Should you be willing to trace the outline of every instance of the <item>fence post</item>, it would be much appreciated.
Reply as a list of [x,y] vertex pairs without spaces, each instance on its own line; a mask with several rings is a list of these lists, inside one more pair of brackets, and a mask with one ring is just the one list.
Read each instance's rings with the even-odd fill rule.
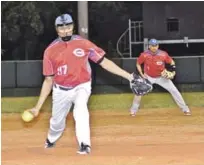
[[88,39],[88,2],[86,1],[79,1],[77,2],[78,6],[78,31],[81,36],[87,39]]
[[129,54],[131,59],[132,57],[132,41],[131,34],[132,36],[131,31],[131,19],[129,19]]
[[148,49],[148,38],[144,38],[144,43],[143,47],[144,51]]

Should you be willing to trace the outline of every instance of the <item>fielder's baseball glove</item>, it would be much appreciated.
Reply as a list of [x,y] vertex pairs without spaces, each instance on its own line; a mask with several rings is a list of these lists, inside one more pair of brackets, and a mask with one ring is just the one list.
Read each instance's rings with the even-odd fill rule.
[[176,74],[165,69],[161,72],[161,76],[168,79],[173,79],[175,75]]
[[149,80],[143,78],[137,74],[135,73],[133,73],[133,75],[134,79],[130,82],[130,87],[133,93],[139,96],[145,95],[146,94],[150,92],[151,90],[152,92],[153,87]]

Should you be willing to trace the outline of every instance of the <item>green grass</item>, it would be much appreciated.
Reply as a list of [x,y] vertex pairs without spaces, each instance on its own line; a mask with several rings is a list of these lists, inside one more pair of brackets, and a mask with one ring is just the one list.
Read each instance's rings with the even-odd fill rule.
[[[131,105],[133,97],[133,94],[103,94],[101,95],[92,95],[89,101],[89,108],[91,111],[98,110],[120,110],[129,109]],[[2,113],[10,113],[14,112],[19,113],[25,110],[26,109],[31,108],[36,104],[38,97],[2,97],[1,100],[2,107],[1,108]],[[177,107],[177,106],[171,97],[171,95],[167,93],[152,93],[143,97],[141,104],[141,108],[172,108]],[[187,104],[191,107],[204,107],[204,92],[195,92],[193,93],[182,93],[183,97]],[[51,111],[51,97],[49,97],[46,101],[42,109],[42,111]]]

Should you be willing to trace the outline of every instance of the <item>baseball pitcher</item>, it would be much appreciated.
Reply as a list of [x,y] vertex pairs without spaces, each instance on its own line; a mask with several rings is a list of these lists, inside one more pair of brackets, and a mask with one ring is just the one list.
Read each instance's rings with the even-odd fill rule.
[[[175,63],[171,57],[169,56],[167,52],[160,50],[159,49],[159,45],[157,40],[152,38],[149,42],[149,49],[146,51],[140,54],[139,58],[137,60],[137,64],[136,64],[138,71],[140,74],[140,76],[148,80],[153,84],[157,84],[164,88],[165,89],[170,93],[177,104],[186,116],[187,115],[191,115],[189,108],[184,101],[181,94],[180,93],[171,80],[172,79],[173,79],[176,73],[175,70],[176,68]],[[141,100],[141,96],[135,95],[130,111],[130,116],[135,116],[138,111],[140,104]],[[165,67],[165,64],[169,64],[169,66],[168,71]],[[143,73],[141,65],[144,64],[144,73]]]
[[91,69],[88,59],[98,64],[103,68],[112,73],[122,77],[130,81],[131,90],[137,87],[137,80],[129,73],[117,66],[116,64],[104,57],[105,53],[103,50],[90,41],[79,36],[73,34],[74,25],[72,17],[68,14],[64,14],[57,17],[55,21],[55,26],[58,38],[51,43],[44,52],[43,65],[43,74],[45,77],[42,87],[38,102],[37,102],[36,106],[28,110],[29,112],[33,113],[35,117],[37,117],[43,104],[51,91],[53,89],[52,98],[52,115],[50,119],[50,126],[45,144],[45,148],[49,148],[53,147],[62,134],[65,128],[66,117],[68,114],[73,103],[74,105],[73,114],[75,121],[76,136],[79,146],[78,154],[86,154],[90,153],[91,149],[89,115],[87,103],[91,94]]

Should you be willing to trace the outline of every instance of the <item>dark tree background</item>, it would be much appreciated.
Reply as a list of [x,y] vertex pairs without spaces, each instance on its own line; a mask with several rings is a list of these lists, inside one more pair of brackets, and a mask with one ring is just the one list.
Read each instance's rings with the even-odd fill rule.
[[[72,15],[75,22],[75,33],[77,33],[77,2],[71,1],[72,2],[49,1],[45,2],[31,1],[20,1],[16,2],[8,1],[3,1],[1,4],[1,27],[2,37],[1,54],[2,60],[41,60],[45,49],[51,41],[52,42],[57,36],[54,25],[55,18],[59,15],[64,13],[68,13]],[[116,52],[116,43],[120,36],[128,27],[128,19],[139,21],[143,20],[142,15],[143,14],[142,7],[142,2],[125,2],[119,1],[115,2],[111,1],[99,2],[94,2],[92,1],[88,3],[89,5],[89,39],[97,44],[109,53],[106,55],[113,57],[115,56],[114,52]],[[186,48],[185,44],[175,45],[160,45],[161,48],[168,51],[171,55],[176,56],[188,55],[188,53],[193,54],[203,54],[204,50],[203,43],[201,44],[191,44],[189,48]],[[142,49],[138,49],[135,45],[133,48],[133,53],[136,57]]]
[[25,60],[42,59],[43,52],[46,47],[52,40],[56,38],[56,34],[54,26],[54,21],[56,17],[62,13],[67,12],[74,15],[72,17],[76,18],[76,10],[76,2],[36,2],[38,1],[32,2],[9,2],[5,1],[1,3],[2,15],[2,50],[3,48],[2,60]]
[[[1,20],[2,36],[1,40],[2,42],[2,46],[1,50],[2,60],[31,60],[42,59],[43,53],[48,44],[57,37],[55,30],[54,25],[55,18],[59,15],[63,13],[68,13],[72,15],[74,20],[76,24],[75,32],[77,33],[77,2],[56,2],[52,1],[48,2],[39,2],[35,1],[25,2],[24,1],[18,2],[14,2],[3,1],[1,4]],[[128,26],[128,19],[130,18],[134,19],[141,20],[142,10],[141,12],[142,6],[140,2],[89,2],[89,38],[94,42],[99,45],[107,51],[110,49],[114,50],[116,46],[116,43],[121,34]]]

